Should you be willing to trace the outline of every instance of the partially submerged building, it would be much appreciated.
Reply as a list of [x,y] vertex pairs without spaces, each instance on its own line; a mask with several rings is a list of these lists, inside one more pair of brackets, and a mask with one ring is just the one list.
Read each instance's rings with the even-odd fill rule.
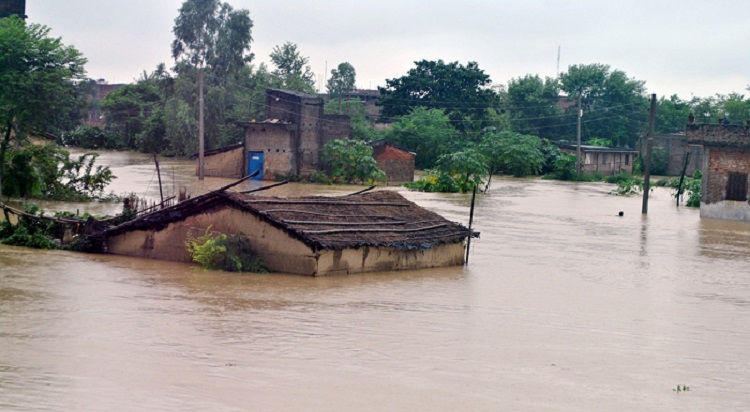
[[700,216],[706,218],[732,220],[750,221],[750,204],[748,200],[750,165],[750,126],[742,126],[715,124],[688,124],[686,131],[688,144],[703,145],[703,159]]
[[[583,173],[599,173],[603,175],[613,175],[619,173],[632,173],[633,163],[637,156],[637,151],[625,148],[614,148],[586,145],[581,145],[582,169]],[[577,145],[568,143],[556,143],[563,152],[577,154]]]
[[[242,168],[239,173],[231,166],[227,164],[216,171],[205,169],[205,176],[217,176],[238,178],[246,176],[257,170],[261,172],[254,180],[273,180],[279,178],[302,179],[309,177],[321,168],[320,152],[325,144],[332,140],[351,137],[351,125],[348,115],[327,115],[323,113],[323,101],[318,97],[295,91],[272,89],[267,89],[265,106],[266,120],[258,121],[237,122],[245,131],[242,151],[231,153],[238,158],[231,163],[242,161]],[[211,157],[222,152],[213,151],[205,156],[207,163]],[[223,160],[217,160],[216,164],[223,165]]]
[[207,230],[230,234],[241,232],[247,236],[258,255],[262,257],[272,271],[315,276],[426,268],[464,264],[464,242],[470,234],[467,228],[420,207],[394,191],[387,190],[337,197],[320,197],[279,198],[220,191],[196,197],[104,231],[98,237],[108,253],[174,261],[191,262],[185,243],[189,233],[200,236]]
[[408,182],[414,181],[415,162],[416,154],[407,150],[390,143],[384,139],[380,139],[368,143],[373,149],[373,156],[377,163],[379,168],[385,172],[388,185],[397,185]]

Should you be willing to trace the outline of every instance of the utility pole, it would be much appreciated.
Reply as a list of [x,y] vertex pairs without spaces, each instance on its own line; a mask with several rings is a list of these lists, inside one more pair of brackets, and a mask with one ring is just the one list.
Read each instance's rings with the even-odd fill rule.
[[198,71],[199,102],[199,180],[204,180],[204,100],[203,69],[201,66]]
[[576,161],[576,167],[577,175],[580,176],[582,172],[581,151],[581,125],[583,112],[582,111],[581,93],[579,93],[578,100],[578,104],[577,133],[577,138]]
[[655,120],[656,100],[656,94],[652,94],[651,98],[649,116],[649,126],[647,136],[645,165],[644,176],[643,191],[642,214],[648,214],[648,200],[650,189],[650,172],[652,152]]

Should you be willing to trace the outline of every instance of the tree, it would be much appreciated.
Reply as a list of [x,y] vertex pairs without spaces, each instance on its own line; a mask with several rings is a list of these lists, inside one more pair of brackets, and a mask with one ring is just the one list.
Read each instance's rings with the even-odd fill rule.
[[324,114],[344,114],[349,116],[350,121],[352,128],[352,138],[365,141],[370,141],[379,139],[383,137],[384,132],[375,128],[366,116],[366,111],[364,105],[359,99],[331,99],[324,104]]
[[543,79],[537,75],[527,75],[523,77],[511,79],[508,84],[507,92],[504,97],[504,107],[509,114],[512,130],[519,133],[538,135],[544,137],[555,138],[559,137],[562,110],[558,104],[559,98],[559,83],[554,79],[548,77]]
[[337,68],[331,70],[331,77],[327,83],[327,91],[330,96],[340,97],[343,93],[355,90],[356,76],[356,71],[350,63],[346,62],[339,64]]
[[120,147],[152,153],[161,151],[167,147],[164,138],[164,126],[162,98],[156,85],[147,80],[132,84],[123,86],[108,94],[101,102],[101,109],[106,121],[107,130],[116,134],[120,143]]
[[[601,64],[590,64],[588,65],[574,65],[569,67],[567,72],[560,75],[561,88],[573,100],[581,99],[584,114],[582,132],[582,140],[586,141],[592,138],[603,138],[611,140],[616,147],[634,147],[641,132],[645,129],[647,122],[648,100],[645,94],[645,82],[629,78],[624,72],[617,70],[610,71],[610,66]],[[575,136],[575,127],[578,110],[574,103],[568,107],[567,135],[571,137]]]
[[482,127],[482,121],[486,119],[489,109],[498,107],[499,101],[498,94],[490,87],[491,83],[490,77],[481,70],[476,62],[470,62],[465,66],[455,62],[447,64],[441,60],[435,61],[415,61],[416,67],[409,70],[408,74],[399,78],[386,80],[386,87],[379,87],[381,95],[378,104],[382,106],[381,117],[393,119],[407,114],[417,107],[424,107],[430,109],[442,109],[458,129],[463,131],[476,130]]
[[326,166],[329,176],[334,183],[371,183],[380,181],[385,182],[386,178],[385,173],[379,169],[377,163],[373,157],[373,152],[372,147],[361,141],[350,139],[336,139],[325,144],[321,154],[321,159]]
[[79,104],[79,96],[76,92],[76,82],[84,80],[84,70],[85,58],[73,47],[64,45],[59,38],[48,37],[50,29],[45,26],[36,24],[27,24],[17,16],[0,19],[0,129],[3,138],[0,144],[0,189],[5,184],[4,179],[7,152],[14,134],[18,146],[28,132],[35,130],[41,130],[68,122],[71,109]]
[[315,93],[315,85],[314,74],[310,66],[308,65],[309,59],[301,55],[297,45],[291,42],[287,42],[283,45],[274,47],[270,56],[272,62],[276,67],[275,74],[281,78],[284,88],[303,92],[311,94]]
[[542,151],[542,142],[538,137],[511,132],[503,132],[499,133],[489,133],[484,135],[478,149],[487,159],[489,177],[487,184],[486,192],[491,182],[491,176],[499,173],[510,174],[517,177],[539,174],[545,162],[545,157]]
[[408,114],[400,117],[386,133],[386,137],[398,145],[410,151],[417,153],[415,165],[419,169],[425,169],[433,167],[438,157],[451,151],[456,144],[454,139],[458,134],[447,115],[440,109],[429,109],[425,107],[416,107]]
[[197,69],[199,99],[199,179],[204,180],[204,69],[208,68],[211,75],[220,82],[226,79],[227,75],[236,71],[246,63],[252,61],[253,55],[248,53],[252,42],[251,31],[253,25],[247,10],[235,10],[229,5],[218,0],[186,0],[181,7],[173,31],[176,36],[171,49],[179,72],[181,67],[189,66]]
[[676,133],[684,131],[689,116],[692,112],[692,106],[690,102],[682,100],[675,94],[668,98],[660,97],[657,102],[655,124],[655,131],[662,133]]

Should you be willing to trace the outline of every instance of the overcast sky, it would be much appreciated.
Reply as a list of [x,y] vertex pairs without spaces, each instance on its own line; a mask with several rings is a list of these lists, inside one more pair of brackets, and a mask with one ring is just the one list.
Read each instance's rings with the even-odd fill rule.
[[[466,62],[476,61],[496,84],[507,84],[508,80],[528,74],[555,76],[558,64],[561,71],[574,64],[602,63],[625,72],[629,77],[645,81],[648,92],[663,96],[677,94],[684,99],[736,92],[748,95],[746,88],[750,83],[750,3],[746,0],[652,0],[648,1],[586,0],[355,0],[284,0],[278,1],[228,0],[232,7],[248,9],[254,24],[251,50],[256,56],[254,63],[266,62],[273,47],[289,41],[297,44],[321,82],[323,75],[345,60],[356,68],[358,88],[374,88],[385,83],[385,79],[401,77],[421,59]],[[172,29],[182,0],[26,0],[29,21],[49,26],[54,36],[62,37],[64,43],[75,46],[88,58],[88,77],[105,79],[112,83],[130,83],[145,70],[150,72],[161,62],[173,67],[170,48],[173,37]]]

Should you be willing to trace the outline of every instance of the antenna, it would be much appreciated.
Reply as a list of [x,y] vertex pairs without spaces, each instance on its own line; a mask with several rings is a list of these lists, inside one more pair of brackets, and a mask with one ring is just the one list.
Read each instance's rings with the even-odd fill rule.
[[557,65],[556,76],[558,76],[559,78],[560,68],[559,70],[560,64],[560,45],[558,45],[557,61]]

